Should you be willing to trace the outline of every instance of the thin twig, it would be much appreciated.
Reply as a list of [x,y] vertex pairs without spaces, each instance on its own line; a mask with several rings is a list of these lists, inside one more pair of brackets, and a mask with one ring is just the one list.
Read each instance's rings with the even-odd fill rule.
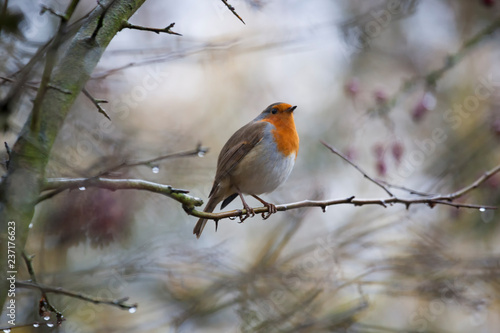
[[369,111],[384,111],[386,112],[396,105],[398,99],[403,95],[411,91],[418,83],[423,81],[426,84],[427,88],[434,88],[438,80],[449,70],[456,66],[466,55],[486,37],[490,35],[500,28],[500,18],[497,18],[488,26],[480,31],[472,37],[464,42],[457,52],[446,57],[444,63],[441,67],[422,76],[415,76],[404,82],[396,93],[392,97],[387,99],[385,103],[381,103],[371,110]]
[[209,150],[209,148],[201,146],[199,143],[195,149],[181,152],[172,153],[157,157],[152,159],[134,162],[124,162],[98,174],[97,177],[107,175],[120,169],[138,166],[148,166],[150,167],[154,165],[154,163],[164,160],[172,158],[186,157],[193,156],[198,156],[203,157]]
[[405,191],[409,193],[410,194],[416,195],[430,197],[428,196],[433,196],[436,194],[432,194],[424,192],[419,191],[402,186],[392,184],[387,182],[383,180],[378,179],[377,181],[381,183],[388,187],[397,189]]
[[27,281],[16,281],[16,287],[37,289],[44,293],[53,293],[75,298],[96,304],[103,304],[115,306],[127,310],[134,309],[138,307],[138,303],[130,304],[125,303],[129,300],[129,297],[125,297],[118,299],[108,299],[95,297],[57,287],[53,287],[41,284],[31,282]]
[[221,0],[232,13],[244,24],[245,24],[244,20],[239,16],[235,10],[235,8],[231,5],[229,4],[227,0]]
[[103,103],[108,103],[108,101],[107,100],[99,99],[95,99],[85,88],[81,90],[87,98],[92,102],[97,109],[99,113],[100,113],[106,117],[107,119],[111,121],[111,118],[107,115],[106,111],[102,108],[100,104]]
[[478,187],[487,180],[497,173],[500,172],[500,165],[499,165],[481,175],[478,179],[471,184],[453,193],[446,195],[437,197],[438,200],[447,200],[451,201],[464,195],[474,189]]
[[175,23],[172,23],[166,27],[162,29],[156,28],[152,28],[135,25],[132,24],[126,21],[125,20],[122,24],[122,29],[126,28],[144,31],[148,31],[153,32],[158,34],[163,33],[165,33],[175,35],[182,36],[181,34],[173,31],[170,29],[174,27]]
[[351,161],[345,156],[334,148],[326,143],[324,141],[320,140],[321,143],[333,153],[337,155],[347,162],[352,166],[358,170],[366,178],[376,185],[383,189],[389,196],[394,197],[394,194],[389,191],[388,188],[378,181],[371,177],[357,165]]
[[[49,300],[45,290],[40,289],[41,293],[41,298],[39,302],[39,312],[40,316],[45,317],[47,311],[55,313],[56,315],[57,324],[60,325],[64,319],[62,312],[56,309]],[[38,285],[37,279],[34,270],[32,263],[34,256],[28,256],[23,250],[22,255],[25,262],[29,274],[32,282],[31,283],[35,285]]]

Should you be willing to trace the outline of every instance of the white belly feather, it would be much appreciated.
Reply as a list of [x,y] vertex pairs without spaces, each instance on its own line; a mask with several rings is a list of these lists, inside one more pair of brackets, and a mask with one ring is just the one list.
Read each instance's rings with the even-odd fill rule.
[[[239,188],[242,193],[258,195],[271,192],[284,182],[285,182],[292,170],[295,162],[296,154],[293,153],[286,157],[277,152],[275,143],[271,141],[271,137],[266,137],[246,155],[231,173],[232,183],[239,184]],[[263,144],[266,140],[268,144]]]

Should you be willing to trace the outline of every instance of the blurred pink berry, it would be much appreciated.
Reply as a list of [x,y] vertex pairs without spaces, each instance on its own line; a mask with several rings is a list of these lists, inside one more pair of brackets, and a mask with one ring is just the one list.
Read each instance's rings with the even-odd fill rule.
[[344,88],[347,95],[351,96],[352,97],[357,97],[355,96],[359,93],[360,87],[359,81],[357,78],[353,77],[346,83]]
[[412,116],[413,120],[417,122],[421,120],[427,113],[429,111],[434,109],[436,105],[436,100],[433,94],[429,92],[426,92],[422,97],[415,107],[412,112]]
[[404,152],[404,148],[402,144],[399,142],[394,142],[391,149],[392,155],[397,163],[399,164],[401,161],[402,156]]
[[387,98],[387,94],[383,91],[378,89],[379,90],[376,90],[374,94],[377,103],[382,104],[386,102],[388,97]]
[[382,159],[378,159],[376,164],[377,174],[380,176],[385,176],[387,170],[385,161]]

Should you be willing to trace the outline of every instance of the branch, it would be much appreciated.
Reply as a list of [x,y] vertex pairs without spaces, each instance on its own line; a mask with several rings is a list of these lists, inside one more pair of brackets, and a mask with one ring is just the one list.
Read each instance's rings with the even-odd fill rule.
[[[60,17],[61,21],[59,25],[58,30],[47,52],[45,66],[42,74],[42,78],[38,92],[33,105],[30,129],[33,132],[37,132],[40,126],[40,117],[42,102],[44,99],[50,83],[53,69],[56,64],[57,54],[58,49],[63,40],[63,36],[65,35],[68,22],[75,10],[80,0],[72,0],[68,6],[64,15],[55,14]],[[56,14],[52,10],[51,13]]]
[[98,177],[106,175],[123,168],[139,166],[143,166],[142,165],[151,167],[157,162],[168,159],[173,158],[183,157],[196,156],[203,157],[209,150],[209,148],[200,146],[202,144],[198,144],[196,148],[192,150],[174,153],[168,154],[162,156],[147,160],[134,162],[124,162],[118,165],[100,173]]
[[170,30],[173,28],[175,24],[176,23],[172,23],[166,27],[162,29],[145,27],[141,26],[134,25],[126,21],[123,21],[121,29],[128,28],[128,29],[132,29],[144,31],[148,31],[153,32],[158,34],[163,33],[165,33],[175,35],[182,36],[181,34]]
[[347,162],[352,166],[358,170],[366,178],[376,185],[382,188],[389,196],[394,197],[394,196],[388,189],[388,188],[378,181],[374,179],[371,177],[358,166],[347,158],[347,157],[342,154],[334,148],[326,143],[324,141],[320,140],[321,143],[333,153],[337,155]]
[[[64,319],[63,314],[54,307],[49,300],[46,294],[46,290],[40,289],[41,293],[41,298],[39,302],[39,315],[44,318],[50,317],[50,312],[56,313],[56,320],[58,327]],[[28,256],[23,250],[22,255],[24,260],[33,285],[38,285],[36,276],[32,265],[32,261],[35,256]],[[17,282],[16,285],[17,287]]]
[[[455,203],[439,199],[430,198],[410,199],[405,199],[396,197],[392,197],[387,199],[357,199],[353,196],[347,198],[321,201],[317,200],[306,200],[288,204],[276,205],[277,211],[284,211],[307,207],[320,207],[325,213],[329,206],[345,204],[351,204],[355,206],[376,205],[382,206],[386,209],[388,205],[401,204],[405,205],[407,209],[413,204],[424,204],[433,207],[436,205],[443,205],[452,206],[458,208],[467,208],[483,210],[492,210],[497,209],[497,207],[491,206],[468,204]],[[209,213],[192,209],[184,209],[190,215],[206,219],[211,219],[217,221],[227,218],[234,218],[246,215],[246,209],[228,211],[219,213]],[[258,207],[253,209],[255,214],[268,213],[268,207]]]
[[387,111],[395,105],[399,97],[403,94],[410,92],[422,79],[428,87],[434,87],[439,79],[449,70],[456,66],[465,56],[470,51],[482,41],[485,37],[490,35],[498,29],[500,28],[500,17],[491,23],[491,24],[463,43],[459,50],[454,54],[447,56],[443,65],[439,68],[430,72],[423,76],[416,76],[404,82],[397,92],[393,96],[377,106],[374,110],[382,110]]
[[[175,188],[169,185],[165,185],[138,179],[116,179],[96,177],[94,178],[50,178],[46,180],[42,189],[43,191],[52,190],[61,190],[93,187],[102,188],[114,191],[117,190],[129,189],[144,190],[164,195],[173,199],[181,203],[187,209],[194,209],[194,206],[200,206],[204,203],[201,199],[188,195],[189,191]],[[46,198],[42,196],[38,202],[45,200]]]
[[[471,184],[453,193],[445,195],[427,195],[423,193],[403,188],[416,194],[422,196],[418,198],[400,198],[388,191],[385,185],[369,176],[358,166],[352,162],[332,147],[321,141],[326,147],[346,161],[359,171],[369,180],[384,189],[390,196],[390,198],[384,199],[357,199],[353,196],[343,199],[327,200],[323,201],[313,200],[306,200],[294,203],[281,205],[276,206],[277,211],[284,211],[306,207],[320,207],[325,213],[328,206],[344,204],[351,204],[355,206],[374,205],[379,205],[386,208],[388,205],[399,204],[405,205],[407,210],[411,205],[422,204],[427,205],[432,208],[437,205],[445,205],[460,208],[464,208],[477,209],[481,211],[498,209],[494,206],[459,203],[454,203],[453,200],[457,199],[479,186],[495,174],[500,172],[500,165],[486,172]],[[196,217],[218,221],[225,218],[232,218],[241,217],[247,213],[245,209],[216,213],[209,213],[196,210],[192,207],[191,209],[184,207],[187,213]],[[268,207],[258,207],[253,209],[255,214],[268,213],[269,211]]]
[[244,24],[245,24],[244,20],[236,13],[235,8],[231,5],[229,4],[227,0],[221,0],[232,13]]
[[16,287],[22,288],[26,288],[37,289],[44,293],[53,293],[75,298],[96,304],[103,304],[115,306],[124,309],[131,311],[135,311],[138,306],[138,303],[130,304],[125,303],[129,300],[129,297],[125,297],[118,299],[108,299],[95,297],[57,287],[53,287],[31,282],[25,281],[16,281]]
[[87,98],[92,102],[97,109],[99,113],[103,114],[107,119],[111,121],[110,117],[109,117],[104,109],[105,108],[102,108],[100,104],[103,103],[108,103],[108,101],[107,100],[99,99],[95,99],[85,88],[81,90]]

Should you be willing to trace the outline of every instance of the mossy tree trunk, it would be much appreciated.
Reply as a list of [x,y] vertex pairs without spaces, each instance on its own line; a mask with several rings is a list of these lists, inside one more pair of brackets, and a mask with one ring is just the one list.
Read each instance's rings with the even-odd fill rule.
[[[102,6],[99,6],[87,16],[78,31],[69,41],[62,43],[55,54],[55,64],[50,77],[49,85],[39,104],[39,119],[36,127],[30,126],[32,116],[26,123],[12,149],[8,171],[0,187],[0,305],[5,303],[8,289],[7,272],[14,270],[20,271],[22,266],[20,259],[27,239],[29,228],[45,177],[45,170],[52,147],[68,113],[109,43],[121,28],[122,22],[127,20],[146,0],[111,0],[101,2]],[[8,221],[15,221],[15,241],[16,269],[8,267]]]

